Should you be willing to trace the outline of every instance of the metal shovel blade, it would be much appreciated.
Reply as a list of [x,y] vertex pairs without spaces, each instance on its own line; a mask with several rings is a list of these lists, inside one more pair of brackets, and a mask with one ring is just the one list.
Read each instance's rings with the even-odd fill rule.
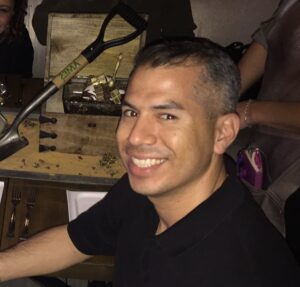
[[22,137],[19,135],[17,130],[9,130],[7,133],[5,129],[4,131],[0,136],[0,140],[1,144],[0,149],[0,161],[15,153],[15,152],[24,147],[28,144],[28,140],[24,137]]

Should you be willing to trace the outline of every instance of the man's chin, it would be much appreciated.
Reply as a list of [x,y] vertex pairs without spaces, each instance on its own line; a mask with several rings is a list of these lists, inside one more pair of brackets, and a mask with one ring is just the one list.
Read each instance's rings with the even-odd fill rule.
[[142,195],[149,196],[154,195],[160,192],[157,192],[158,188],[154,186],[154,180],[149,178],[138,178],[134,176],[130,176],[129,174],[129,179],[130,185],[134,192],[135,192]]

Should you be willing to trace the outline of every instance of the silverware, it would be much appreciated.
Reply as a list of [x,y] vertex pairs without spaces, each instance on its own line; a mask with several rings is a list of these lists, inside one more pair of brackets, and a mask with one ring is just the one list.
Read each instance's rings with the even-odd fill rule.
[[28,197],[26,204],[26,213],[23,230],[19,239],[22,241],[27,239],[28,237],[30,221],[31,221],[31,212],[34,207],[36,202],[37,193],[34,189],[33,191],[31,191]]
[[6,236],[9,238],[11,238],[15,236],[15,229],[16,217],[16,213],[17,205],[20,203],[21,199],[21,190],[19,189],[14,189],[12,193],[12,200],[11,198],[12,205],[13,205],[8,228],[8,231]]

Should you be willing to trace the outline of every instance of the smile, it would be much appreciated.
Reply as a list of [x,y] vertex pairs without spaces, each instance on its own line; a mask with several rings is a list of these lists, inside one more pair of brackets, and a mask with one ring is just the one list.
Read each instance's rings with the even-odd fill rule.
[[164,162],[166,160],[164,159],[150,159],[152,158],[144,159],[139,159],[132,157],[132,160],[135,165],[140,168],[148,168],[153,166],[158,165]]

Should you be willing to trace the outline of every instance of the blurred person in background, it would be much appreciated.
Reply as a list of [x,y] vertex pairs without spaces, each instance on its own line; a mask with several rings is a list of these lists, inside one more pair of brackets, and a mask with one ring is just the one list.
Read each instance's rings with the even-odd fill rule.
[[34,52],[30,37],[24,23],[28,1],[26,0],[0,0],[0,74],[18,74],[24,77],[32,77],[32,69]]
[[294,0],[282,0],[271,19],[264,22],[253,36],[253,42],[238,64],[241,74],[242,94],[258,80],[263,77],[261,88],[256,100],[243,101],[239,103],[237,109],[241,119],[241,129],[251,127],[249,144],[260,149],[265,159],[265,177],[263,190],[267,191],[271,189],[283,199],[288,196],[285,206],[285,224],[280,231],[286,236],[287,241],[300,263],[300,115],[300,13],[300,1]]

